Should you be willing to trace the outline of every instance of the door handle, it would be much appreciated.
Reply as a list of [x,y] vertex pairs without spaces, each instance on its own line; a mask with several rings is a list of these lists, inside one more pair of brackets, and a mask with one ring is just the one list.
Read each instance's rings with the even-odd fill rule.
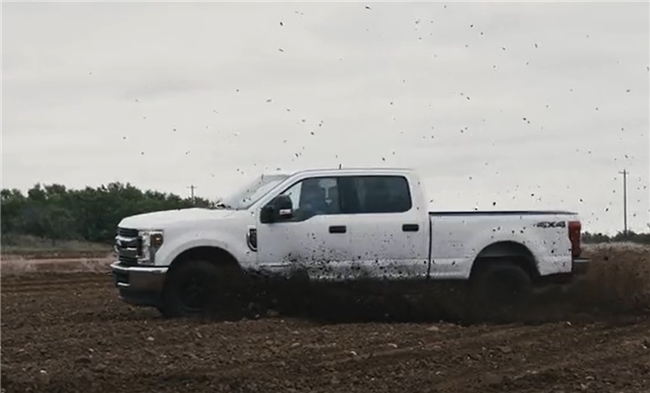
[[402,228],[403,232],[415,232],[419,231],[419,225],[417,224],[403,224]]
[[329,233],[335,234],[336,233],[346,233],[347,229],[346,226],[342,225],[337,225],[333,226],[330,226],[329,229]]

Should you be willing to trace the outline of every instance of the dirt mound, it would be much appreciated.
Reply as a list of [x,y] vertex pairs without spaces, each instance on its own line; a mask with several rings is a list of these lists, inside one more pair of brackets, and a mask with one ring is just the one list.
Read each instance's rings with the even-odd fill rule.
[[650,312],[650,247],[632,244],[621,243],[623,244],[606,244],[589,247],[586,253],[591,259],[590,268],[584,280],[578,281],[572,291],[575,295],[575,301],[578,306],[611,313],[643,313]]

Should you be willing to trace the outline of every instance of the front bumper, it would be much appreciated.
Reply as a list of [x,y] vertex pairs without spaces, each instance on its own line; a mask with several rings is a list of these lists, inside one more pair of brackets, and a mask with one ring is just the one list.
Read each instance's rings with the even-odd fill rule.
[[165,275],[168,269],[167,267],[162,267],[128,266],[124,265],[119,262],[115,262],[110,265],[115,286],[118,288],[121,299],[130,304],[142,306],[147,306],[162,307],[162,294],[165,282]]

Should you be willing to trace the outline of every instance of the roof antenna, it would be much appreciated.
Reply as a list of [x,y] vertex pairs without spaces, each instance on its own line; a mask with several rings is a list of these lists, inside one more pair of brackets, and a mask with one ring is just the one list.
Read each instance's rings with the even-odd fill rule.
[[342,164],[339,164],[339,168],[337,169],[342,169]]

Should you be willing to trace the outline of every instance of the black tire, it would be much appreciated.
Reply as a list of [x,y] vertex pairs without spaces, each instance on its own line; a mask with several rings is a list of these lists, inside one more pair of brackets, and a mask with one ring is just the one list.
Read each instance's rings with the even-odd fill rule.
[[477,271],[471,282],[471,314],[474,319],[496,322],[509,322],[521,319],[532,298],[533,288],[531,277],[524,269],[509,261],[492,261]]
[[237,282],[235,269],[219,265],[203,260],[191,260],[183,262],[180,266],[169,271],[163,295],[163,306],[160,310],[165,317],[217,317],[232,319],[238,314],[234,311],[242,306],[237,302]]

